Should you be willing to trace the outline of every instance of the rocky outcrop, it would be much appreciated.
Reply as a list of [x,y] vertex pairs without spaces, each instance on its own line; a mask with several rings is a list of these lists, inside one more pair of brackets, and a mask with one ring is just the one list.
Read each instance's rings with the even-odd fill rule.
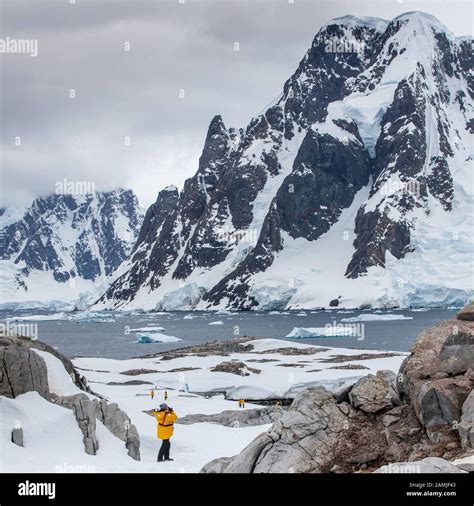
[[11,441],[18,446],[24,447],[23,429],[20,426],[19,428],[15,428],[12,430],[11,437]]
[[268,432],[261,434],[238,455],[234,458],[227,468],[225,473],[296,472],[324,472],[326,462],[332,459],[333,448],[337,445],[338,438],[348,427],[348,419],[346,413],[338,406],[330,392],[321,387],[307,390],[296,397],[291,407],[280,419],[275,422]]
[[64,397],[59,397],[55,400],[57,404],[68,408],[72,410],[74,414],[79,427],[83,434],[83,441],[86,454],[95,455],[99,447],[99,444],[96,435],[96,424],[95,407],[92,401],[88,398],[86,394],[75,394],[75,395]]
[[77,394],[66,397],[59,397],[55,396],[55,402],[59,405],[72,409],[83,434],[83,438],[85,450],[88,454],[95,455],[99,447],[99,443],[96,436],[96,420],[102,422],[107,429],[115,436],[124,441],[130,457],[136,460],[140,460],[140,440],[136,427],[132,425],[130,419],[126,413],[119,408],[117,404],[113,403],[109,404],[105,400],[93,399],[89,399],[86,394]]
[[[100,420],[113,434],[124,441],[130,456],[136,460],[140,460],[139,448],[140,444],[139,436],[135,426],[131,424],[129,417],[115,404],[110,404],[89,389],[85,379],[77,373],[71,361],[48,345],[40,341],[18,336],[0,336],[0,395],[13,398],[30,391],[36,391],[47,400],[72,410],[83,435],[83,440],[85,452],[94,456],[100,446],[96,434],[96,418]],[[61,361],[75,383],[79,388],[94,396],[92,401],[85,392],[69,396],[58,396],[50,391],[48,381],[48,372],[46,363],[42,357],[33,351],[35,349],[45,351],[54,355]],[[15,436],[16,440],[20,441],[20,433],[14,432]]]
[[460,420],[462,407],[473,388],[474,382],[471,372],[474,365],[474,323],[461,320],[449,320],[441,323],[422,333],[418,337],[410,355],[404,362],[401,367],[397,383],[401,398],[412,404],[421,423],[427,429],[427,433],[432,441],[436,442],[443,441],[447,443],[457,439],[457,434],[452,429]]
[[133,369],[121,372],[120,374],[134,376],[138,375],[155,373],[160,372],[154,369],[145,369],[141,368],[143,369]]
[[256,374],[260,374],[261,370],[249,367],[243,362],[236,360],[232,360],[223,362],[210,369],[211,372],[223,372],[237,375],[242,376],[249,376],[251,373]]
[[464,403],[462,407],[462,412],[460,424],[458,426],[458,430],[461,442],[462,447],[466,449],[474,449],[474,391],[471,391],[467,399]]
[[377,359],[394,357],[400,355],[399,353],[387,352],[383,352],[379,353],[373,352],[375,353],[366,353],[351,355],[343,355],[339,354],[331,355],[327,358],[319,360],[324,363],[340,363],[356,361]]
[[227,468],[232,461],[234,457],[224,457],[218,458],[213,460],[208,463],[201,469],[200,473],[210,474],[213,473],[224,473]]
[[124,386],[143,385],[147,384],[149,385],[153,385],[153,383],[147,381],[139,380],[131,380],[123,382],[119,382],[111,381],[113,382],[108,382],[107,385],[114,386]]
[[472,369],[474,323],[466,320],[451,320],[439,324],[419,335],[410,354],[403,363],[398,376],[387,370],[361,378],[354,384],[333,394],[320,386],[306,389],[297,394],[291,406],[276,420],[268,431],[259,435],[239,454],[224,460],[212,461],[202,472],[249,473],[286,472],[353,472],[357,471],[406,472],[414,465],[413,472],[460,472],[446,461],[461,458],[472,452],[474,408]]
[[131,420],[125,412],[120,409],[116,403],[112,403],[108,404],[105,400],[93,400],[93,403],[96,417],[102,422],[109,431],[124,442],[129,456],[136,460],[140,460],[140,440],[138,432],[135,425],[131,424]]
[[457,319],[469,321],[474,321],[474,301],[468,304],[461,310],[457,316]]
[[13,398],[30,391],[36,391],[43,397],[48,400],[51,398],[49,389],[46,364],[42,357],[32,351],[28,348],[14,343],[8,338],[0,338],[0,395]]
[[438,457],[428,457],[418,461],[410,462],[401,462],[388,464],[374,471],[376,473],[436,473],[434,474],[443,473],[463,473],[465,472],[446,460]]
[[187,425],[197,423],[215,423],[231,427],[241,427],[262,425],[267,424],[271,424],[281,417],[285,412],[286,408],[282,406],[270,406],[262,408],[239,410],[227,410],[219,413],[207,415],[205,414],[193,414],[187,415],[179,419],[176,423]]
[[[350,389],[342,396],[344,400],[337,400],[333,394],[322,387],[310,388],[298,394],[290,407],[272,426],[267,432],[261,434],[227,464],[224,473],[270,473],[352,472],[375,469],[388,462],[395,462],[416,460],[435,455],[455,457],[461,452],[456,444],[449,452],[446,445],[434,443],[428,438],[412,407],[408,404],[397,406],[385,400],[386,392],[380,393],[378,379],[362,383],[364,391],[371,383],[377,395],[370,395],[362,406],[368,406],[368,413],[360,409],[360,399],[357,395],[351,396],[357,407],[350,403]],[[373,413],[373,406],[377,406],[377,412]]]
[[211,356],[221,355],[225,356],[234,353],[243,353],[252,352],[253,348],[250,342],[256,338],[245,336],[227,341],[213,341],[199,345],[189,346],[177,349],[150,355],[150,357],[158,357],[162,360],[170,360],[192,355],[197,356]]
[[368,414],[374,414],[392,407],[397,396],[395,386],[396,375],[390,371],[378,371],[375,376],[370,374],[360,379],[348,393],[351,405],[360,410]]
[[[88,387],[86,378],[78,373],[71,360],[51,346],[39,340],[35,340],[28,337],[14,335],[10,334],[6,335],[0,335],[0,354],[3,347],[18,346],[25,350],[34,349],[47,352],[59,359],[77,387],[94,395],[99,397],[101,396],[94,392]],[[42,395],[40,391],[35,388],[30,389],[35,390]],[[35,354],[40,360],[44,363],[42,358]],[[45,376],[46,380],[47,382],[47,376]],[[0,383],[2,383],[1,378]]]

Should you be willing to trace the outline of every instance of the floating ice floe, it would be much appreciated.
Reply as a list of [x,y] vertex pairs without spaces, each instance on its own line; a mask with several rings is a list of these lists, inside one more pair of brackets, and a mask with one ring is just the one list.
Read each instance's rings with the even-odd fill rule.
[[164,334],[158,333],[152,333],[142,334],[137,334],[137,339],[136,343],[146,344],[153,343],[165,343],[181,341],[182,339],[173,336],[169,336]]
[[355,317],[345,318],[341,319],[342,322],[362,322],[383,321],[406,320],[412,320],[414,317],[408,317],[403,315],[383,314],[372,314],[362,314]]
[[218,321],[211,322],[207,325],[223,325],[224,323],[224,322],[220,320]]
[[72,321],[87,323],[112,323],[116,320],[109,314],[105,313],[93,312],[86,311],[78,313],[69,315],[69,319]]
[[185,315],[183,318],[183,320],[190,320],[196,318],[192,315]]
[[326,327],[308,328],[304,328],[296,327],[285,337],[289,338],[304,338],[327,337],[357,336],[357,328],[350,326],[328,326]]

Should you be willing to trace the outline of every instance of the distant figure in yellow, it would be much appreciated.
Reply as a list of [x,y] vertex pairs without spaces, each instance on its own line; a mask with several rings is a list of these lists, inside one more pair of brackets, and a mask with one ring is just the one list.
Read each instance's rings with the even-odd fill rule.
[[151,399],[155,399],[154,398],[155,395],[153,390],[151,390],[150,393]]
[[243,398],[241,401],[242,406],[240,407],[245,408],[245,401]]
[[168,393],[166,389],[164,392],[164,396],[165,402],[168,398]]
[[279,400],[276,401],[276,405],[277,407],[281,406],[281,401]]
[[172,437],[174,429],[174,423],[178,418],[173,409],[165,403],[162,403],[159,410],[153,410],[152,415],[157,419],[157,437],[162,440],[162,444],[158,454],[157,460],[158,462],[169,461],[173,461],[170,457],[170,447],[171,449],[170,438]]
[[239,408],[242,408],[242,399],[240,399],[239,398],[238,403]]

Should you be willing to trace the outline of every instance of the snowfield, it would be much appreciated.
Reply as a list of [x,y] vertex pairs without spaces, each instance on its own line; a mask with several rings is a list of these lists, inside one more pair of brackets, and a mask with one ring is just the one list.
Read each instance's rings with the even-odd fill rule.
[[[160,443],[156,436],[156,420],[144,412],[158,406],[164,400],[164,389],[168,394],[168,403],[180,417],[193,413],[212,414],[231,409],[238,409],[236,400],[243,397],[247,400],[245,410],[260,406],[249,401],[260,399],[274,399],[286,394],[291,397],[306,387],[318,384],[335,389],[355,381],[361,376],[380,369],[397,371],[406,354],[398,352],[385,358],[377,358],[378,351],[314,347],[306,344],[272,339],[258,339],[251,341],[253,348],[250,353],[233,353],[229,356],[186,356],[169,360],[153,357],[119,360],[96,358],[80,358],[73,360],[78,372],[86,377],[92,390],[120,406],[128,415],[139,432],[141,443],[141,462],[128,457],[124,444],[97,420],[98,453],[94,456],[85,454],[81,433],[72,411],[47,401],[34,392],[29,392],[14,399],[1,397],[0,435],[2,450],[0,472],[197,472],[212,459],[237,454],[260,433],[268,430],[269,425],[237,428],[208,423],[185,425],[176,424],[171,449],[172,462],[157,464],[156,459]],[[59,360],[47,352],[34,351],[46,360],[50,390],[59,395],[71,395],[81,392],[73,383]],[[222,361],[238,360],[261,372],[243,376],[210,370]],[[11,443],[11,430],[16,426],[22,426],[24,433],[24,448]],[[315,349],[316,354],[283,355],[278,350],[285,349]],[[333,365],[364,365],[367,370],[333,369]],[[131,379],[145,381],[151,384],[129,385],[109,385],[110,382],[123,383]],[[324,361],[336,355],[345,355],[345,363]],[[132,369],[155,371],[131,376],[123,373]],[[375,354],[373,359],[359,361],[356,357],[363,353]],[[211,390],[222,392],[212,396],[201,394]],[[155,399],[150,398],[150,389],[155,390]],[[223,398],[226,391],[228,399]]]

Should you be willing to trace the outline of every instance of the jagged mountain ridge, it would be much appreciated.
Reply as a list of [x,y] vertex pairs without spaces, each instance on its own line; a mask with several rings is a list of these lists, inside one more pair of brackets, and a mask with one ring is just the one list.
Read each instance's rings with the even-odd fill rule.
[[[424,13],[407,13],[389,22],[373,18],[339,17],[321,28],[293,76],[285,83],[281,97],[243,130],[227,129],[219,115],[212,119],[196,175],[187,180],[181,193],[169,188],[161,193],[145,221],[138,243],[122,274],[95,305],[110,308],[135,307],[173,309],[224,307],[237,309],[327,306],[336,297],[346,308],[367,304],[383,306],[462,304],[472,291],[462,263],[472,250],[472,191],[470,178],[473,85],[471,39],[454,37],[438,20]],[[349,41],[357,51],[327,51],[333,41]]]
[[90,289],[109,278],[122,264],[129,255],[138,236],[143,219],[143,212],[134,193],[130,190],[119,189],[106,192],[94,192],[82,195],[56,194],[35,199],[30,206],[24,209],[5,209],[0,217],[0,265],[2,273],[3,300],[10,301],[16,299],[45,301],[56,298],[76,299],[82,289]]

